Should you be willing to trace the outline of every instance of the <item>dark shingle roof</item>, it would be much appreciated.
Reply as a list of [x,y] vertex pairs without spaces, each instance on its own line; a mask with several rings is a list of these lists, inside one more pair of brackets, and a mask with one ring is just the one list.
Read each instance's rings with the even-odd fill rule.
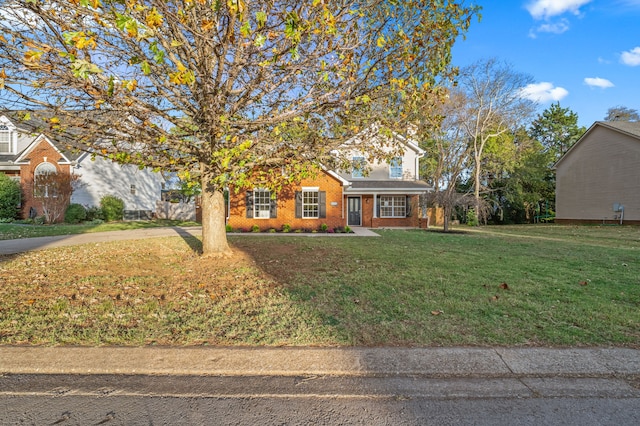
[[640,138],[640,122],[620,121],[600,121],[596,123],[624,132],[636,137]]
[[358,181],[352,181],[348,191],[355,192],[359,191],[372,192],[378,191],[383,192],[392,192],[390,191],[405,192],[428,191],[432,189],[427,183],[420,181],[387,180],[382,181],[366,180]]

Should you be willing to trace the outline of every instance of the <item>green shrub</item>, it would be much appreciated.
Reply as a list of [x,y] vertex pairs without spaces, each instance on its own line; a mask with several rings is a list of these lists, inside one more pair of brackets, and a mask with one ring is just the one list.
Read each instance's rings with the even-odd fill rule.
[[102,210],[100,207],[96,206],[91,206],[86,209],[86,221],[90,222],[96,220],[100,220],[102,224],[104,220],[104,215]]
[[233,228],[230,224],[226,224],[226,232],[233,232]]
[[46,218],[43,216],[38,216],[34,218],[33,223],[36,225],[44,225]]
[[478,216],[477,215],[474,209],[469,209],[467,213],[467,225],[470,226],[478,226],[479,222]]
[[18,208],[20,201],[21,192],[19,183],[13,180],[3,173],[0,173],[0,218],[5,219],[13,219],[17,218]]
[[253,225],[251,229],[251,232],[258,233],[260,232],[260,227],[257,225]]
[[282,232],[284,233],[288,233],[291,232],[291,225],[287,224],[283,224],[282,228]]
[[325,223],[324,223],[320,225],[320,231],[324,233],[327,232],[328,228],[328,225]]
[[86,220],[87,216],[87,212],[84,206],[80,205],[81,204],[71,203],[67,208],[65,212],[64,219],[65,223],[73,224],[77,224]]
[[108,222],[113,221],[122,220],[124,212],[124,201],[116,196],[108,195],[101,198],[100,203],[100,207],[102,211],[103,215],[103,219]]

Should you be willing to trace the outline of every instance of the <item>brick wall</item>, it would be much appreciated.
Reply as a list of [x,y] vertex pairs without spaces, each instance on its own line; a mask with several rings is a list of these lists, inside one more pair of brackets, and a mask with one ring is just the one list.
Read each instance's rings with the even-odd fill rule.
[[44,162],[50,163],[54,165],[59,173],[65,173],[70,174],[71,170],[69,165],[61,165],[57,163],[63,158],[48,142],[43,141],[34,147],[28,155],[28,164],[20,166],[20,176],[22,192],[22,197],[21,216],[25,218],[29,217],[30,210],[32,207],[37,211],[37,215],[40,216],[43,214],[41,205],[39,205],[33,197],[34,191],[34,173],[37,166]]
[[419,218],[420,214],[418,202],[419,196],[411,196],[410,200],[411,208],[411,216],[402,218],[374,218],[374,211],[375,207],[374,200],[372,195],[364,195],[362,198],[362,226],[374,228],[385,227],[420,227],[420,222]]
[[[256,224],[262,231],[272,229],[281,230],[284,224],[290,225],[292,229],[303,229],[314,230],[319,229],[322,224],[326,224],[329,228],[342,227],[346,226],[346,218],[343,214],[343,206],[342,187],[340,182],[334,178],[324,173],[320,173],[315,179],[306,179],[276,194],[277,212],[277,217],[267,219],[246,217],[246,190],[241,190],[237,194],[232,190],[230,194],[229,206],[230,210],[228,224],[234,229],[250,229]],[[320,191],[326,191],[326,218],[311,219],[295,218],[295,192],[300,191],[303,187],[319,187]]]

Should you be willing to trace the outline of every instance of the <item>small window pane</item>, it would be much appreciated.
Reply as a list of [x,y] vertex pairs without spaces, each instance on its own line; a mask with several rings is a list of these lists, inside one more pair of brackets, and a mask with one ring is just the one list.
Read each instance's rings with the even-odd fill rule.
[[380,215],[382,218],[399,217],[406,217],[406,196],[380,196]]
[[391,159],[390,166],[390,178],[402,178],[403,171],[402,168],[402,158],[398,157]]
[[319,195],[317,191],[303,191],[302,210],[303,218],[319,218]]
[[270,191],[266,190],[254,190],[254,218],[270,218],[270,203],[271,199],[270,195]]
[[352,160],[353,167],[352,172],[352,177],[355,178],[360,178],[364,177],[364,172],[366,164],[365,159],[364,157],[353,157]]

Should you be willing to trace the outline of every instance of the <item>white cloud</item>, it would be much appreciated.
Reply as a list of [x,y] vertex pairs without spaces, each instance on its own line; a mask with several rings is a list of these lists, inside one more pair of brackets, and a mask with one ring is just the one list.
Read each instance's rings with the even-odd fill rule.
[[580,7],[591,2],[593,0],[535,0],[530,2],[525,6],[526,8],[534,19],[548,19],[554,16],[561,15],[568,12],[578,15]]
[[569,30],[569,24],[567,20],[564,19],[556,23],[546,23],[539,26],[536,30],[536,32],[544,32],[548,33],[561,34]]
[[636,47],[632,49],[633,50],[622,52],[620,60],[623,64],[631,66],[636,66],[640,65],[640,47]]
[[551,82],[542,82],[540,83],[530,84],[520,90],[520,95],[521,97],[535,102],[544,103],[551,101],[558,101],[567,96],[569,92],[565,89],[561,87],[555,87]]
[[599,87],[604,89],[607,88],[614,87],[614,84],[609,80],[603,78],[597,77],[593,78],[586,78],[584,79],[584,83],[592,87]]

